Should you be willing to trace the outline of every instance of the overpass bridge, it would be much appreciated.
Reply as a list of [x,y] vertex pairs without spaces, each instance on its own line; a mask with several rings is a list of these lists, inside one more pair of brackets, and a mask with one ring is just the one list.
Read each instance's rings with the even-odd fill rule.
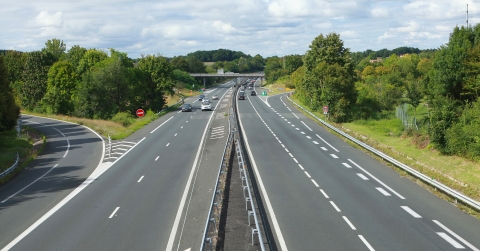
[[265,76],[265,74],[263,73],[225,73],[221,74],[215,73],[188,73],[193,77],[202,77],[203,79],[204,87],[205,85],[205,81],[206,77],[234,77],[236,82],[236,78],[241,77],[259,77],[261,82],[261,85],[263,85],[263,80]]

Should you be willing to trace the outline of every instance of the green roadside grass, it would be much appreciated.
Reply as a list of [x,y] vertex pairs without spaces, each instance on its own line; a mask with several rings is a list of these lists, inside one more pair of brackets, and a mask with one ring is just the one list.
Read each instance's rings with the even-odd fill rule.
[[[428,143],[428,138],[420,135],[413,130],[404,130],[399,119],[392,114],[392,116],[379,120],[361,120],[348,123],[339,124],[331,123],[330,124],[394,158],[403,163],[428,176],[478,201],[480,200],[480,163],[455,156],[446,156],[431,147]],[[445,195],[440,194],[419,180],[409,175],[404,171],[387,163],[386,164],[396,170],[403,175],[411,178],[419,184],[428,188],[433,192],[446,199],[453,202],[453,200]],[[468,212],[479,217],[478,213],[466,207],[461,208]],[[323,112],[312,112],[317,116],[323,118]],[[355,144],[345,139],[350,145],[362,149]],[[297,99],[292,98],[295,102],[300,103]]]
[[14,171],[0,179],[0,184],[4,183],[24,168],[42,151],[46,141],[45,136],[38,131],[30,127],[24,126],[19,137],[17,137],[17,131],[14,129],[0,133],[0,173],[1,173],[13,165],[16,159],[16,153],[18,153],[20,158],[19,161],[19,165]]
[[[155,120],[159,117],[157,114],[150,110],[146,112],[145,117],[139,118],[131,118],[128,127],[110,120],[88,119],[62,115],[42,114],[31,112],[22,111],[22,114],[31,115],[55,119],[69,122],[81,125],[88,127],[98,133],[102,136],[106,138],[110,135],[112,140],[118,140],[123,139],[127,137],[143,127],[148,124]],[[160,116],[161,116],[168,112],[168,110],[161,113]],[[170,107],[169,110],[177,108],[175,107]]]

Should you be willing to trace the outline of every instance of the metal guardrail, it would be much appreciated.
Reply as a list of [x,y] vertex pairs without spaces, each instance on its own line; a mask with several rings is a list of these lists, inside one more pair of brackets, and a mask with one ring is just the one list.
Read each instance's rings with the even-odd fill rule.
[[380,151],[362,142],[329,124],[301,106],[292,100],[287,96],[287,99],[300,108],[329,128],[359,145],[380,157],[385,160],[406,171],[412,175],[418,178],[432,186],[442,191],[457,200],[459,200],[475,209],[480,211],[480,202],[477,201],[437,181],[406,165],[402,163]]
[[16,156],[16,160],[14,164],[10,167],[0,174],[0,178],[2,178],[14,170],[18,166],[19,162],[19,155],[17,151]]
[[[258,219],[257,214],[254,203],[254,200],[252,196],[252,188],[250,186],[249,178],[247,170],[247,167],[244,162],[244,157],[245,155],[242,150],[243,141],[241,136],[239,130],[234,130],[235,142],[240,174],[240,178],[242,179],[243,195],[245,199],[249,226],[250,224],[250,216],[254,216],[255,228],[252,228],[251,239],[252,237],[252,247],[254,244],[254,234],[258,235],[259,243],[261,250],[265,251],[265,245],[263,239],[262,233]],[[239,121],[235,115],[234,120],[236,124],[236,128],[240,128]],[[236,92],[238,91],[238,87],[233,96],[233,105],[237,104],[236,103]],[[249,201],[251,210],[248,210],[248,205]],[[249,192],[247,197],[245,191]]]
[[202,251],[205,250],[205,244],[208,243],[211,251],[216,242],[214,239],[218,233],[219,221],[221,215],[221,211],[223,204],[223,192],[219,186],[223,180],[227,180],[226,179],[227,172],[226,171],[230,158],[229,151],[231,154],[231,150],[233,146],[233,131],[234,127],[232,123],[234,117],[234,113],[232,108],[230,108],[229,113],[229,133],[227,141],[224,150],[215,186],[215,188],[210,206],[210,208],[204,230],[203,239],[200,250]]
[[[243,193],[244,199],[245,197],[246,208],[248,215],[248,225],[251,226],[250,218],[253,214],[255,224],[255,228],[252,228],[251,239],[252,237],[252,247],[254,244],[254,234],[258,235],[259,243],[261,250],[264,251],[266,250],[265,247],[256,212],[251,190],[249,183],[249,179],[247,174],[246,167],[243,160],[243,156],[240,144],[240,137],[236,131],[235,136],[235,140],[237,156],[239,167],[240,177],[242,181]],[[250,204],[251,210],[248,210],[248,204]],[[245,190],[249,193],[245,194]]]

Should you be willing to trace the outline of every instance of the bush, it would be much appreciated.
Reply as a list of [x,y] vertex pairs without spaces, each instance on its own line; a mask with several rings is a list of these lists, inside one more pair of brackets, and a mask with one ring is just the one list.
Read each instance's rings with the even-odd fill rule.
[[123,125],[125,127],[127,127],[132,124],[135,120],[131,114],[124,112],[120,112],[116,114],[111,120],[116,123]]

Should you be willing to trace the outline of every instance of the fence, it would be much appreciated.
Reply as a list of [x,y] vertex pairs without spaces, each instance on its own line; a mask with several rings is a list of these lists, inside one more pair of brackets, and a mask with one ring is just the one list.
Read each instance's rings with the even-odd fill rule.
[[404,164],[376,149],[362,142],[329,124],[298,104],[292,100],[287,96],[287,99],[300,108],[309,114],[327,127],[348,139],[352,141],[358,145],[366,149],[385,160],[400,168],[423,181],[428,184],[442,191],[450,196],[456,200],[459,200],[469,206],[478,211],[480,211],[480,202],[477,201],[437,181]]
[[13,171],[18,166],[19,162],[19,155],[17,151],[16,156],[16,160],[14,164],[3,172],[1,173],[0,174],[0,178],[2,178]]
[[417,130],[419,129],[417,122],[416,117],[407,115],[406,110],[407,112],[408,108],[407,104],[402,104],[396,108],[396,117],[402,120],[402,126],[403,124],[405,128],[413,128]]

